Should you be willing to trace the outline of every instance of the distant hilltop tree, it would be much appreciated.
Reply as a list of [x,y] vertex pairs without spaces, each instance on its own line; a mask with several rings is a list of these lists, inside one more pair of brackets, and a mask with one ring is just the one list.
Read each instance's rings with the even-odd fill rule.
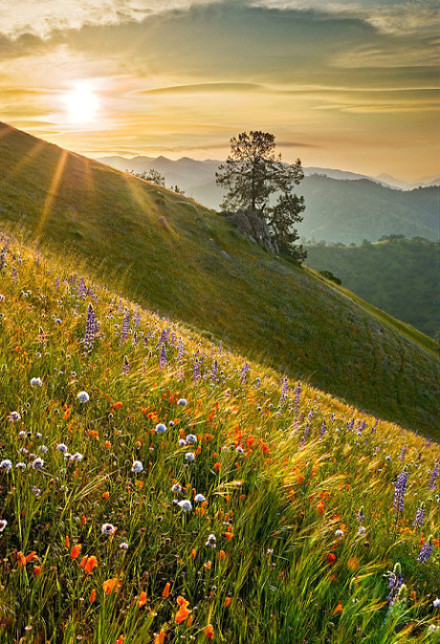
[[231,139],[231,152],[225,163],[219,166],[215,183],[228,189],[220,208],[231,211],[249,213],[256,213],[267,230],[278,252],[285,254],[299,262],[303,261],[307,254],[301,245],[295,247],[294,243],[300,238],[294,225],[304,220],[301,214],[305,209],[304,198],[293,193],[294,187],[300,183],[304,176],[300,160],[293,164],[286,164],[281,161],[281,155],[275,155],[275,138],[273,134],[252,130],[249,134],[244,132]]
[[158,172],[158,171],[154,169],[150,169],[149,171],[144,173],[143,178],[151,183],[152,183],[159,186],[165,187],[165,177]]

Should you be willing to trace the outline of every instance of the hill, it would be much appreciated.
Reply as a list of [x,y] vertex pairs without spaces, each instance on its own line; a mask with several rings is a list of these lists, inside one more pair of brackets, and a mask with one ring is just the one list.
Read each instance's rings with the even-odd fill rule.
[[419,238],[407,239],[397,238],[392,240],[384,240],[373,244],[367,243],[358,246],[324,245],[307,246],[308,256],[306,260],[307,265],[319,271],[328,270],[341,279],[344,286],[366,300],[397,318],[417,328],[431,337],[435,336],[439,328],[440,299],[439,262],[439,244]]
[[439,212],[438,207],[439,187],[429,187],[406,191],[392,189],[368,180],[343,182],[317,175],[304,180],[300,187],[307,206],[299,233],[307,239],[324,240],[328,242],[361,243],[364,239],[373,242],[385,235],[402,234],[408,237],[422,236],[432,241],[438,241],[439,221]]
[[14,227],[44,248],[64,254],[67,262],[89,261],[94,274],[124,283],[124,292],[153,309],[198,328],[252,358],[256,358],[288,374],[309,379],[314,384],[382,417],[434,436],[437,430],[438,408],[438,357],[435,343],[414,329],[401,323],[307,270],[283,261],[244,239],[221,218],[194,202],[88,159],[61,149],[4,125],[0,129],[1,184],[0,189],[1,220],[4,226]]
[[62,258],[52,262],[2,236],[0,269],[1,443],[0,478],[1,609],[0,636],[2,643],[175,644],[185,641],[247,644],[295,642],[433,643],[438,632],[439,563],[438,488],[439,447],[399,427],[376,420],[303,383],[281,379],[280,374],[228,352],[182,326],[159,317],[83,277],[71,273]]
[[[403,234],[408,237],[420,236],[437,242],[439,233],[439,188],[434,186],[402,191],[377,180],[352,173],[324,168],[304,168],[305,178],[298,188],[298,192],[305,197],[306,209],[303,222],[297,226],[300,234],[304,239],[320,241],[348,243],[361,243],[364,239],[374,242],[384,235]],[[139,172],[155,168],[165,177],[167,185],[177,185],[191,197],[210,208],[218,209],[224,193],[215,183],[215,173],[220,161],[196,161],[189,159],[174,161],[161,157],[154,159],[143,157],[124,159],[120,157],[106,157],[101,160],[118,169]]]

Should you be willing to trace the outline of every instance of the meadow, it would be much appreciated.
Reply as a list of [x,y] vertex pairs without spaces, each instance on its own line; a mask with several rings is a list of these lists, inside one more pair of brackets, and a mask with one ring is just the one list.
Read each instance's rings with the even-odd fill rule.
[[193,642],[258,643],[369,643],[440,642],[439,515],[439,445],[393,424],[368,415],[326,393],[250,360],[116,294],[109,286],[92,283],[85,272],[74,274],[65,263],[49,259],[4,236],[0,245],[0,412],[1,434],[0,489],[0,642],[7,644],[129,644]]

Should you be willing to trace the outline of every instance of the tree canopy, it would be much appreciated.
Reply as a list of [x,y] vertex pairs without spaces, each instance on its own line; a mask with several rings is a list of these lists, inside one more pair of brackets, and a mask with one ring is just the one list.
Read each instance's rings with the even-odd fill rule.
[[304,176],[299,158],[294,164],[283,163],[280,155],[275,154],[275,138],[273,134],[252,130],[249,134],[244,132],[231,139],[231,151],[225,163],[219,166],[216,176],[217,184],[228,189],[221,207],[227,210],[240,210],[257,212],[265,222],[280,251],[299,261],[305,259],[306,253],[302,247],[292,245],[299,237],[293,225],[303,220],[300,213],[305,209],[304,198],[293,193],[294,187],[300,183]]

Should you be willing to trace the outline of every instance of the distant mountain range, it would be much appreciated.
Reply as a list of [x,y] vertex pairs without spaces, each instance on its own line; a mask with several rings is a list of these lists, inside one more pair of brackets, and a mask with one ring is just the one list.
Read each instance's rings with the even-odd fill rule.
[[[218,160],[208,160],[200,161],[187,157],[183,157],[178,160],[171,160],[164,156],[155,157],[138,156],[127,158],[120,156],[104,156],[96,159],[101,162],[122,171],[142,172],[155,169],[168,178],[169,183],[178,185],[178,180],[192,182],[196,176],[202,180],[212,178],[218,167],[222,162]],[[384,173],[374,177],[337,169],[310,166],[302,168],[306,177],[314,174],[323,175],[331,179],[349,181],[365,179],[390,187],[402,190],[411,190],[422,187],[440,186],[440,176],[425,177],[413,182],[406,182]],[[200,185],[198,179],[194,186]]]
[[[435,242],[439,235],[439,188],[435,185],[415,187],[384,175],[375,178],[335,169],[309,167],[304,169],[305,178],[298,188],[298,193],[304,195],[306,206],[304,221],[297,227],[301,236],[308,240],[349,243],[360,243],[365,239],[372,242],[376,241],[384,235],[403,234],[407,237],[419,236]],[[210,208],[217,210],[225,192],[215,184],[215,173],[220,163],[216,160],[197,161],[187,157],[174,161],[162,156],[154,158],[140,156],[129,159],[118,156],[102,157],[99,161],[119,170],[140,173],[153,169],[164,175],[167,187],[179,186],[190,197]],[[440,179],[426,178],[425,182],[440,184]],[[399,188],[390,184],[399,182]]]

